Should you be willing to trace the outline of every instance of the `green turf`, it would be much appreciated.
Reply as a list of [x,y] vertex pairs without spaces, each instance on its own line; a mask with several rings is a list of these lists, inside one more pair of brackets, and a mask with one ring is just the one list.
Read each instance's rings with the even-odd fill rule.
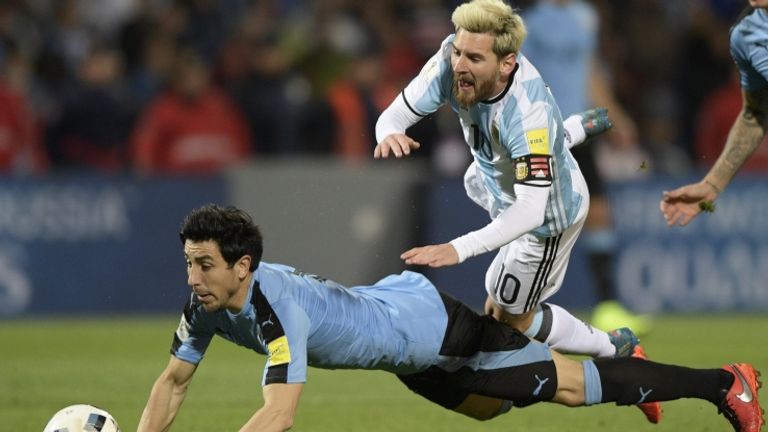
[[[177,323],[175,318],[136,319],[0,321],[0,431],[41,431],[47,420],[58,409],[73,403],[89,403],[105,408],[115,416],[125,431],[134,431],[153,381],[167,362],[172,333]],[[311,369],[293,429],[301,431],[520,431],[729,431],[731,426],[706,402],[688,400],[665,403],[665,417],[661,425],[648,425],[637,408],[610,405],[576,409],[547,404],[521,409],[487,422],[477,422],[437,407],[408,391],[394,376],[381,372],[355,371],[327,371]],[[654,331],[643,340],[649,354],[655,360],[699,367],[718,367],[729,360],[748,361],[768,371],[768,350],[765,346],[768,315],[714,315],[710,316],[667,316],[656,319]],[[263,365],[263,357],[216,338],[195,378],[174,427],[177,431],[236,431],[261,404],[260,382]]]

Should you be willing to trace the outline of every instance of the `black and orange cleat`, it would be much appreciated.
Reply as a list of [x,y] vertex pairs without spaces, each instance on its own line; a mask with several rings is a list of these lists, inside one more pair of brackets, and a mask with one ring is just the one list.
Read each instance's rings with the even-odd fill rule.
[[735,363],[724,366],[723,369],[734,376],[733,383],[724,396],[719,406],[719,410],[732,424],[736,432],[759,432],[765,421],[763,416],[764,412],[758,402],[758,390],[762,385],[759,379],[760,373],[752,365],[744,363]]

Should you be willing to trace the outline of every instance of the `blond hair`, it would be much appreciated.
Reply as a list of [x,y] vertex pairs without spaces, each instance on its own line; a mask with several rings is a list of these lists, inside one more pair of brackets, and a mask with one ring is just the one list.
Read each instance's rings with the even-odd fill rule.
[[456,31],[460,29],[473,33],[489,33],[495,36],[493,50],[497,57],[501,58],[511,53],[518,53],[527,34],[524,22],[512,7],[500,0],[474,0],[459,6],[454,10],[451,19]]

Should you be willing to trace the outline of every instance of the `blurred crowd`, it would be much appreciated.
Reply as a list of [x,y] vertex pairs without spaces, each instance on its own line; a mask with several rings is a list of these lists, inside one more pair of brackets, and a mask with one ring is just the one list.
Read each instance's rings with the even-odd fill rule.
[[[418,71],[452,29],[449,16],[459,0],[1,0],[0,5],[0,171],[15,175],[32,175],[71,170],[111,173],[174,174],[208,174],[264,157],[316,154],[334,155],[353,164],[370,161],[375,143],[374,126],[378,115]],[[602,156],[611,160],[642,160],[643,171],[679,174],[712,164],[741,105],[738,78],[728,50],[728,29],[748,2],[740,0],[593,0],[600,14],[600,56],[617,96],[637,126],[637,147],[613,149],[608,144]],[[440,111],[409,131],[423,146],[415,155],[431,159],[439,173],[461,174],[469,156],[453,113]],[[768,155],[757,155],[749,162],[754,169],[768,168]],[[535,1],[512,1],[512,5],[525,10]]]

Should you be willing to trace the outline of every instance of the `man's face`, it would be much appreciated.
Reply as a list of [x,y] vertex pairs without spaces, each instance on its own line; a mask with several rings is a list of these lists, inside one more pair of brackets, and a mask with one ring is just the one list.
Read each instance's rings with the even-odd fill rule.
[[768,0],[749,0],[748,2],[750,6],[757,8],[768,8]]
[[243,282],[248,273],[247,265],[243,263],[243,258],[230,268],[221,254],[218,244],[213,241],[194,242],[187,239],[184,246],[184,253],[187,266],[188,284],[196,295],[198,299],[203,305],[204,309],[209,312],[227,308],[234,312],[238,312],[242,308],[247,287]]
[[469,107],[483,100],[489,99],[502,91],[505,83],[501,81],[501,72],[502,64],[493,51],[494,36],[487,33],[472,33],[459,28],[453,43],[451,61],[453,73],[453,89],[455,97],[461,106]]

